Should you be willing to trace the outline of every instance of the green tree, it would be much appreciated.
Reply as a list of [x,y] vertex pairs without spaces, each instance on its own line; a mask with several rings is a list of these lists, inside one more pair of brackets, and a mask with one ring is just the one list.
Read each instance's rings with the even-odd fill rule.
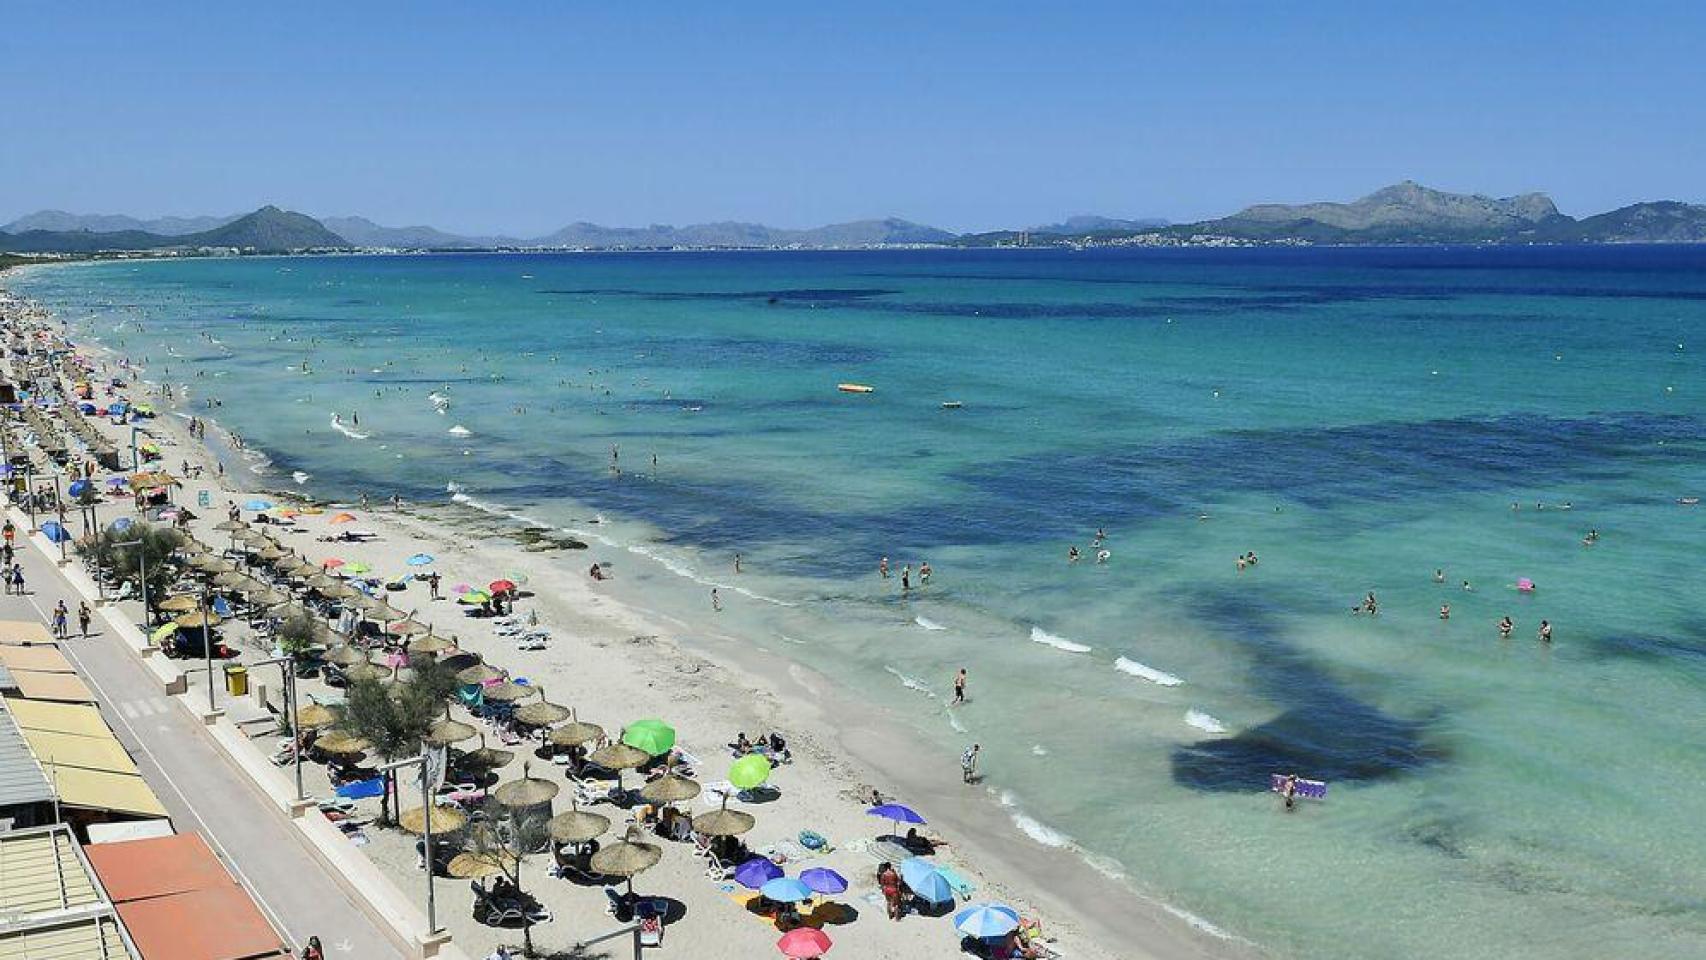
[[283,621],[277,632],[276,637],[279,648],[284,654],[294,659],[298,659],[315,645],[319,632],[316,618],[300,608]]
[[171,557],[181,544],[181,535],[170,528],[144,524],[132,524],[129,528],[115,533],[109,527],[90,539],[79,542],[77,549],[103,570],[111,571],[120,582],[129,582],[140,595],[143,591],[145,571],[149,610],[145,611],[145,623],[153,623],[153,607],[165,597],[169,587],[177,578],[177,568]]
[[[474,819],[466,831],[468,847],[475,854],[494,863],[503,875],[521,892],[522,870],[528,856],[552,847],[548,812],[540,808],[509,808],[489,798],[482,807],[483,816]],[[530,912],[524,907],[523,932],[524,939],[523,956],[536,956],[530,930],[533,924]]]
[[[349,685],[338,728],[369,742],[373,753],[387,763],[418,752],[423,738],[442,711],[447,692],[455,690],[455,679],[446,668],[432,662],[421,662],[411,669],[411,677],[389,684],[376,680],[358,680]],[[381,824],[391,823],[391,795],[395,787],[393,774],[386,771],[380,819]]]

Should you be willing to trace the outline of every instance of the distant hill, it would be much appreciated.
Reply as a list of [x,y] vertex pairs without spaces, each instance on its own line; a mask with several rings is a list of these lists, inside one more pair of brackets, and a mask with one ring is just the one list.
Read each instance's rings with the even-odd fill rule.
[[1601,243],[1652,243],[1689,244],[1706,243],[1706,205],[1695,205],[1672,201],[1658,201],[1633,204],[1616,210],[1574,221],[1559,230],[1558,240],[1568,242]]
[[379,247],[446,249],[471,249],[515,245],[522,242],[512,238],[498,237],[469,237],[448,233],[429,226],[383,227],[363,217],[327,217],[320,220],[325,227],[357,247]]
[[1129,232],[1145,230],[1168,226],[1169,221],[1158,218],[1130,219],[1117,219],[1094,215],[1077,215],[1066,218],[1062,223],[1042,225],[1029,228],[1028,232],[1034,234],[1081,236],[1110,232]]
[[165,236],[180,236],[211,230],[236,220],[241,214],[222,216],[164,217],[146,220],[124,215],[76,214],[55,210],[44,210],[24,216],[0,227],[0,231],[13,234],[36,230],[55,232],[84,231],[98,233],[140,232]]
[[191,234],[171,236],[136,230],[97,232],[85,230],[60,231],[33,229],[17,233],[0,233],[0,250],[22,252],[89,253],[108,251],[135,251],[176,248],[227,247],[272,253],[318,248],[349,247],[345,240],[306,215],[282,210],[270,205],[216,227]]
[[1568,220],[1544,194],[1534,193],[1499,199],[1478,195],[1447,193],[1406,180],[1349,203],[1258,204],[1226,218],[1171,228],[1177,230],[1256,240],[1299,240],[1334,243],[1439,243],[1505,241],[1538,231],[1555,230]]
[[595,249],[628,248],[714,247],[719,248],[855,247],[900,244],[946,243],[954,239],[954,233],[894,218],[848,222],[803,230],[791,230],[744,222],[720,222],[685,226],[657,225],[646,227],[606,227],[580,221],[546,236],[529,241],[530,245]]

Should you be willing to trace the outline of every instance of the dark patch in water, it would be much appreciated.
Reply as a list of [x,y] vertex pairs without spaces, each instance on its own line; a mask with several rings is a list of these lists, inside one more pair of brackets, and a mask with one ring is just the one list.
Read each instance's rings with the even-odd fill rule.
[[818,342],[801,339],[774,339],[719,337],[647,337],[630,341],[623,346],[646,355],[637,362],[626,366],[649,366],[664,365],[693,366],[742,364],[772,367],[847,366],[878,362],[885,354],[876,348],[858,345]]
[[1221,589],[1204,596],[1200,590],[1181,599],[1216,626],[1222,635],[1238,643],[1250,661],[1250,682],[1258,693],[1287,707],[1278,717],[1229,737],[1210,738],[1177,748],[1171,757],[1174,782],[1205,792],[1245,792],[1266,789],[1269,774],[1290,772],[1331,783],[1367,782],[1409,774],[1447,758],[1445,748],[1429,744],[1424,737],[1429,721],[1395,717],[1359,699],[1315,660],[1284,639],[1266,608],[1245,595]]
[[1590,650],[1594,655],[1603,658],[1621,658],[1655,662],[1672,662],[1679,659],[1691,662],[1699,666],[1706,666],[1706,640],[1699,636],[1699,632],[1691,629],[1690,633],[1697,634],[1692,639],[1639,634],[1619,634],[1595,636],[1589,640]]
[[601,296],[625,296],[657,301],[740,301],[789,302],[854,302],[895,294],[896,290],[873,288],[816,288],[745,291],[683,291],[679,292],[613,288],[586,288],[582,289],[543,289],[535,292],[548,295]]

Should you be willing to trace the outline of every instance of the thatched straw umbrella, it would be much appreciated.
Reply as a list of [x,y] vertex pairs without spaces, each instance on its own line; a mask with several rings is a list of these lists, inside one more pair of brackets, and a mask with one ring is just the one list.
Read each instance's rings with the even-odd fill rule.
[[505,681],[501,683],[485,687],[482,692],[482,696],[487,701],[502,702],[513,702],[524,698],[533,694],[534,688]]
[[361,753],[370,747],[370,743],[366,740],[348,732],[335,730],[319,737],[314,744],[315,749],[331,754],[346,755]]
[[454,642],[430,633],[425,636],[414,639],[407,643],[407,649],[412,654],[435,654],[450,650],[456,649]]
[[602,835],[609,828],[611,821],[605,816],[571,807],[571,810],[555,816],[549,822],[548,827],[551,838],[558,843],[584,843]]
[[695,831],[706,836],[737,836],[752,830],[756,823],[755,817],[743,811],[720,809],[695,817],[692,822]]
[[482,684],[490,681],[504,679],[505,673],[485,663],[479,663],[460,671],[457,675],[457,680],[463,684]]
[[369,662],[369,653],[361,648],[346,644],[342,644],[331,648],[322,657],[323,661],[339,666],[350,666]]
[[[458,807],[446,805],[432,807],[432,832],[437,835],[454,831],[464,826],[468,821],[468,816]],[[405,811],[398,817],[398,825],[405,831],[416,834],[425,834],[426,808],[416,807]]]
[[641,797],[649,803],[660,805],[668,805],[693,799],[701,793],[701,786],[695,781],[672,774],[668,774],[648,783],[640,790]]
[[447,705],[445,718],[434,721],[424,739],[431,746],[446,746],[474,738],[479,732],[469,724],[451,718]]
[[446,866],[447,873],[452,877],[462,879],[479,879],[494,876],[516,869],[517,860],[513,854],[481,854],[465,852],[453,857]]
[[604,730],[597,724],[572,720],[571,722],[550,731],[549,740],[554,746],[577,746],[598,740],[604,736]]
[[201,601],[198,596],[187,594],[179,594],[165,598],[156,605],[157,609],[169,612],[187,612],[201,609]]
[[595,873],[626,878],[628,882],[628,892],[632,894],[632,878],[659,862],[663,853],[659,846],[642,842],[637,839],[640,834],[637,828],[631,826],[622,839],[599,850],[591,856],[590,865]]
[[524,766],[524,778],[501,785],[494,792],[494,796],[500,804],[512,808],[526,808],[548,803],[560,792],[560,786],[556,782],[530,777],[530,763]]
[[313,703],[299,709],[297,715],[297,725],[304,729],[316,729],[330,726],[337,721],[337,715],[331,710],[325,706],[317,703]]

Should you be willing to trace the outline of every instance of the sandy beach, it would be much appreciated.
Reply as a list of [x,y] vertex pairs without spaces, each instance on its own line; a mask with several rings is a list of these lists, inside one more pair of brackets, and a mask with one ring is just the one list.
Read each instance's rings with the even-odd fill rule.
[[[887,958],[956,955],[960,939],[950,916],[886,919],[866,845],[889,825],[864,813],[871,787],[920,811],[930,822],[924,833],[949,842],[937,856],[974,885],[970,901],[1001,900],[1040,920],[1053,948],[1063,956],[1089,958],[1193,958],[1255,956],[1255,948],[1205,932],[1200,922],[1138,897],[1125,885],[1097,873],[1077,850],[1042,845],[1019,830],[986,786],[962,784],[956,757],[917,746],[894,718],[845,696],[834,679],[747,644],[688,638],[682,627],[617,600],[585,570],[601,558],[599,548],[573,549],[454,502],[361,505],[352,499],[266,530],[314,564],[333,557],[388,575],[405,573],[410,555],[431,554],[447,599],[430,600],[424,582],[390,594],[389,603],[544,691],[544,697],[613,732],[642,717],[661,717],[677,730],[678,746],[697,758],[696,780],[725,780],[736,733],[783,732],[794,756],[771,777],[779,795],[765,803],[732,803],[758,819],[746,842],[755,851],[796,840],[803,829],[827,837],[835,850],[786,863],[784,868],[829,867],[849,879],[848,891],[828,898],[849,908],[825,929],[837,944],[833,956]],[[224,519],[226,505],[261,496],[281,504],[294,497],[284,479],[248,470],[254,460],[217,426],[219,411],[202,409],[193,386],[174,379],[169,401],[145,369],[130,395],[157,405],[161,415],[140,424],[144,436],[162,448],[162,468],[187,476],[175,497],[198,513],[189,530],[210,546],[226,542],[213,525]],[[691,844],[647,838],[664,846],[663,860],[635,881],[639,893],[671,898],[683,907],[666,928],[664,947],[707,958],[774,956],[777,928],[737,902],[738,888],[709,879]],[[555,915],[532,932],[542,952],[561,951],[612,926],[601,891],[549,877],[549,855],[529,859],[522,884]],[[525,651],[449,598],[451,584],[480,584],[519,572],[527,578],[514,611],[550,632],[548,649]],[[500,943],[517,945],[521,932],[488,928],[472,919],[467,881],[440,880],[437,915],[467,952],[479,957]],[[405,892],[423,888],[412,834],[369,826],[365,850]],[[361,543],[319,541],[338,530],[326,521],[338,509],[355,513],[358,527],[377,535]],[[520,748],[499,782],[520,777],[523,764],[571,789],[559,769]],[[79,347],[108,376],[119,375],[118,358],[101,348]],[[91,418],[128,457],[131,428]],[[305,765],[311,795],[331,795],[324,771]],[[212,415],[206,442],[190,437],[187,417]],[[335,702],[342,694],[315,681],[302,684],[304,695]],[[620,835],[627,811],[607,804],[598,807]],[[108,519],[130,513],[128,500],[103,507]],[[262,659],[267,652],[244,645],[243,659]],[[689,802],[696,814],[715,805],[703,798]],[[272,752],[277,739],[258,737],[257,748]],[[363,800],[363,814],[377,813],[378,800]],[[566,791],[555,810],[568,809]],[[194,507],[205,492],[208,509]]]

